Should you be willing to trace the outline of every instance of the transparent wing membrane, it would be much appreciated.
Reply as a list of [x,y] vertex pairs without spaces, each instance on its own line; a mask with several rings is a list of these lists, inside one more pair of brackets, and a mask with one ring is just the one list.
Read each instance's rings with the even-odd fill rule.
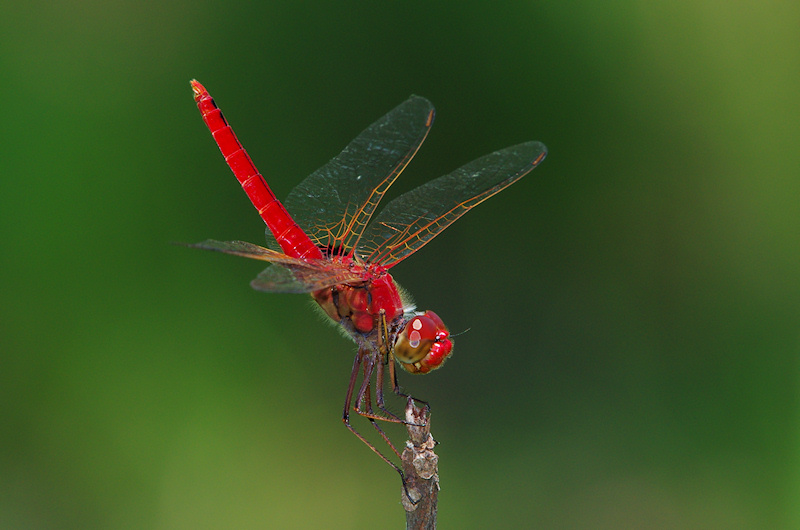
[[243,241],[228,241],[206,240],[200,243],[189,245],[189,247],[215,251],[239,256],[254,259],[276,263],[287,263],[302,262],[300,260],[287,256],[281,252]]
[[473,207],[515,182],[535,168],[547,156],[544,144],[533,141],[502,149],[471,162],[449,174],[431,181],[391,201],[370,224],[359,245],[358,254],[368,262],[391,267],[420,248]]
[[355,247],[376,207],[388,189],[416,153],[431,127],[434,115],[433,105],[423,97],[412,96],[359,134],[340,154],[308,177],[292,190],[284,203],[291,216],[318,246],[346,253]]
[[355,283],[361,281],[361,277],[334,262],[326,260],[309,261],[293,258],[279,252],[242,241],[225,241],[207,240],[189,247],[221,252],[272,263],[272,265],[263,271],[251,283],[252,288],[263,291],[287,293],[308,293],[322,288],[344,283]]
[[343,269],[330,268],[324,270],[293,265],[275,263],[265,269],[250,283],[251,287],[257,290],[268,292],[295,293],[308,293],[328,287],[350,283],[360,283],[362,278]]

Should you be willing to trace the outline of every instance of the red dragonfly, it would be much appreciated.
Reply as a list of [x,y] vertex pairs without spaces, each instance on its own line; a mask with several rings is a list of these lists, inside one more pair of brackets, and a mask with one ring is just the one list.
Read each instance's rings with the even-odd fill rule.
[[[310,294],[328,316],[358,344],[342,417],[346,427],[403,476],[402,471],[350,425],[349,413],[354,395],[356,413],[368,418],[399,458],[400,454],[374,420],[405,423],[385,407],[383,389],[386,365],[393,392],[406,398],[398,386],[393,358],[408,372],[423,374],[440,367],[452,351],[453,343],[441,318],[432,311],[417,312],[387,271],[419,249],[473,207],[520,179],[546,158],[546,146],[536,141],[512,146],[477,159],[451,173],[431,181],[389,202],[372,222],[368,223],[383,196],[419,149],[434,121],[434,108],[428,100],[414,95],[360,133],[340,154],[300,183],[281,204],[245,151],[207,90],[198,81],[191,81],[194,98],[204,120],[225,159],[267,227],[268,248],[241,241],[225,242],[210,240],[191,246],[271,262],[250,285],[259,291]],[[372,408],[370,381],[375,380],[375,399],[379,413]],[[362,383],[354,394],[359,373],[363,373]]]

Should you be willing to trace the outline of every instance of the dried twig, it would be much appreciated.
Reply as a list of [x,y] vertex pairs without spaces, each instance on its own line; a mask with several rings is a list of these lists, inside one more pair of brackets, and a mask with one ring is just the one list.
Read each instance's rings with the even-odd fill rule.
[[407,529],[420,530],[432,530],[436,528],[436,518],[439,486],[438,467],[438,456],[433,452],[436,443],[430,433],[430,411],[427,405],[419,409],[410,397],[405,412],[409,438],[401,457],[403,470],[405,477],[405,487],[402,493],[402,503],[406,511]]

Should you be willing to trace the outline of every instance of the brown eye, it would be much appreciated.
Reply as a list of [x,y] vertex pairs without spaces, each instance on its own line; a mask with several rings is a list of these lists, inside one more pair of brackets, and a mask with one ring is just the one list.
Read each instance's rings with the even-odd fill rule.
[[440,366],[452,350],[452,342],[449,338],[449,332],[440,318],[433,311],[427,311],[423,314],[417,315],[409,320],[397,339],[394,350],[395,355],[403,368],[412,373],[426,373]]

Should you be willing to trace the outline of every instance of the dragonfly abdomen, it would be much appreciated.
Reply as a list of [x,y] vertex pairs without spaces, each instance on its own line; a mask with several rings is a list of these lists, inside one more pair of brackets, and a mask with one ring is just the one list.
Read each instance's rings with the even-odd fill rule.
[[257,169],[207,90],[198,82],[194,80],[191,83],[195,95],[194,97],[203,119],[232,171],[285,254],[291,257],[309,260],[323,258],[322,252],[295,222],[273,192]]

